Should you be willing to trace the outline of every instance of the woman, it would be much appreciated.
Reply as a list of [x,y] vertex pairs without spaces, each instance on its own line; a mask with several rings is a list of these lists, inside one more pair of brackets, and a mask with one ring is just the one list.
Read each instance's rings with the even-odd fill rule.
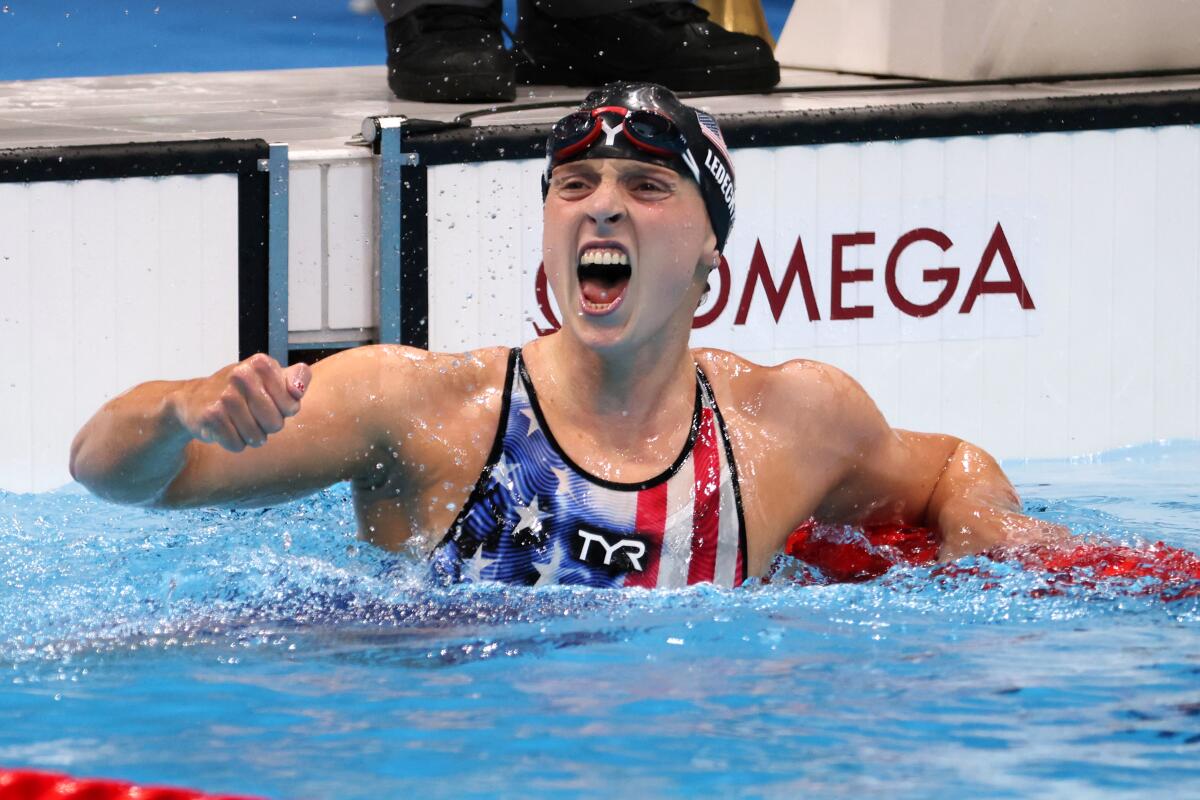
[[72,475],[97,493],[118,501],[173,507],[212,504],[261,505],[298,497],[342,479],[351,481],[362,536],[393,549],[416,535],[433,547],[432,570],[444,580],[496,580],[527,584],[674,586],[705,581],[732,586],[763,572],[794,529],[809,519],[832,523],[895,522],[933,526],[941,536],[940,555],[947,559],[993,546],[1061,536],[1061,529],[1023,516],[1014,490],[991,456],[953,437],[893,430],[856,382],[833,367],[803,360],[765,368],[723,351],[688,349],[691,322],[734,219],[733,170],[715,121],[653,84],[603,86],[554,127],[547,144],[543,254],[547,275],[564,318],[562,329],[517,351],[497,347],[453,356],[394,346],[359,347],[309,366],[281,367],[263,354],[194,381],[145,383],[108,403],[80,430],[72,449]]

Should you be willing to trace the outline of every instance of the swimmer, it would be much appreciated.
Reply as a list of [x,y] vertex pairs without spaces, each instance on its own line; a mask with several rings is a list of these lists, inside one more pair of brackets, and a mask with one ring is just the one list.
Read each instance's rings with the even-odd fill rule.
[[489,348],[454,355],[383,344],[344,351],[313,365],[283,367],[262,353],[198,379],[144,383],[106,403],[77,435],[71,449],[71,474],[94,493],[114,501],[168,508],[215,505],[260,506],[285,502],[341,481],[351,481],[360,536],[384,548],[398,548],[415,535],[429,543],[431,571],[441,580],[604,586],[676,587],[705,581],[728,587],[764,573],[795,528],[805,523],[922,525],[936,529],[943,561],[1001,545],[1054,541],[1066,533],[1061,527],[1024,516],[1015,490],[992,456],[959,438],[891,429],[861,386],[835,367],[802,359],[767,368],[721,350],[688,348],[692,321],[734,222],[733,168],[716,122],[656,85],[620,83],[600,88],[554,126],[546,147],[543,252],[546,274],[564,318],[562,328],[519,349]]

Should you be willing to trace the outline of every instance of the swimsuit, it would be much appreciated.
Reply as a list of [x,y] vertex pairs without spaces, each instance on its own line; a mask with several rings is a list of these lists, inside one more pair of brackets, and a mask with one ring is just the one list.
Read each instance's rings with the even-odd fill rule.
[[430,556],[433,576],[444,583],[491,581],[523,585],[568,584],[598,587],[677,587],[706,581],[725,587],[740,585],[746,576],[745,528],[736,469],[728,436],[707,379],[697,365],[696,398],[688,440],[673,464],[660,475],[638,483],[618,483],[589,475],[563,452],[547,425],[518,348],[509,355],[499,426],[492,450],[471,495],[444,539]]

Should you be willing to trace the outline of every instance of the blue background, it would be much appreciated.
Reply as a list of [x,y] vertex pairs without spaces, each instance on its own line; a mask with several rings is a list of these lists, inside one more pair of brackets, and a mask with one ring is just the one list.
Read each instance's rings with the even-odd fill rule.
[[[349,9],[348,0],[253,0],[241,3],[230,0],[88,0],[79,3],[56,0],[0,0],[0,80],[187,71],[248,70],[381,64],[384,60],[383,27],[377,15],[356,14]],[[763,8],[777,38],[790,8],[790,0],[764,0]],[[515,28],[515,0],[505,0],[506,24]]]

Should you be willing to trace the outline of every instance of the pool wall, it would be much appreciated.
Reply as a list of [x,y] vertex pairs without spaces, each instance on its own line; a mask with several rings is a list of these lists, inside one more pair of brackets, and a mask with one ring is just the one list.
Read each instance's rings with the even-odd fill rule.
[[265,225],[266,177],[256,170],[261,143],[225,141],[0,151],[0,343],[4,376],[0,387],[0,487],[12,491],[36,491],[67,483],[67,448],[75,430],[107,399],[142,381],[200,376],[263,347],[261,275],[265,252],[253,235]]
[[[941,89],[888,81],[863,100],[860,86],[827,86],[766,98],[707,97],[696,101],[721,118],[738,176],[738,218],[710,297],[697,313],[695,345],[729,348],[766,364],[803,356],[835,363],[863,382],[894,426],[957,433],[1006,458],[1076,456],[1149,440],[1200,437],[1200,280],[1200,81],[1165,77],[1070,86],[966,86]],[[320,145],[211,138],[207,155],[173,143],[144,142],[131,158],[99,157],[92,146],[0,150],[1,338],[6,381],[0,382],[0,489],[38,492],[67,482],[67,449],[73,433],[103,401],[142,379],[197,376],[260,349],[294,362],[370,341],[396,341],[443,350],[520,343],[554,328],[560,314],[539,278],[542,145],[553,108],[528,122],[516,112],[465,129],[368,117],[400,125],[395,140],[353,141],[346,120],[371,103],[334,99],[338,138]],[[188,79],[197,99],[220,90],[244,94],[236,76]],[[165,77],[130,85],[131,96],[169,82]],[[346,84],[364,70],[344,70],[328,78]],[[269,78],[281,85],[300,81],[298,73]],[[314,70],[303,72],[305,84],[325,79]]]
[[[1198,435],[1197,318],[1200,199],[1200,130],[1191,125],[1057,133],[1008,134],[735,149],[738,217],[709,300],[698,312],[693,345],[726,348],[765,364],[806,357],[836,364],[861,381],[893,424],[915,429],[955,432],[1006,458],[1073,456],[1128,444]],[[437,350],[519,343],[555,327],[561,315],[539,277],[542,160],[435,166],[429,169],[429,344]],[[491,197],[512,186],[521,187],[510,203],[462,203],[462,197]]]

